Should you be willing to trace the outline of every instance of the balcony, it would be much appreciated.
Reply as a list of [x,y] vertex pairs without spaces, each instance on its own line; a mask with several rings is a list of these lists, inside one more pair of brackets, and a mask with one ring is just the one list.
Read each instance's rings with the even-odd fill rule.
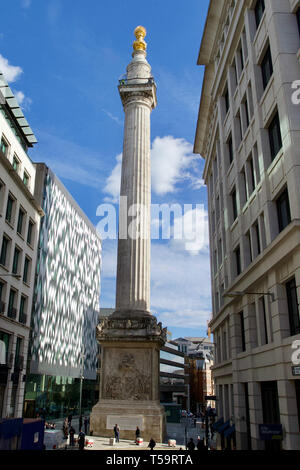
[[12,307],[9,307],[8,310],[7,314],[8,318],[10,318],[14,320],[15,320],[17,316],[17,312],[16,308]]

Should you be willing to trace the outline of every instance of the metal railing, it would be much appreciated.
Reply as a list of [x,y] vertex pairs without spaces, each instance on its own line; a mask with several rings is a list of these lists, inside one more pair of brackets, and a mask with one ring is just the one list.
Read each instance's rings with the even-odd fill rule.
[[130,82],[133,82],[133,80],[135,85],[138,80],[144,81],[143,82],[142,84],[145,84],[145,80],[147,80],[146,84],[154,84],[154,77],[138,77],[129,79],[126,77],[123,78],[119,79],[119,85],[130,85]]

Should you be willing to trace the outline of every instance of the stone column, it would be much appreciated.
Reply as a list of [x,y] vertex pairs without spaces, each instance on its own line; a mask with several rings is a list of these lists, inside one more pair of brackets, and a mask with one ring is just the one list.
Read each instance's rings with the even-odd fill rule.
[[134,439],[136,427],[140,427],[142,439],[148,440],[152,437],[157,442],[163,442],[166,427],[164,407],[160,404],[159,382],[160,350],[166,340],[166,331],[150,312],[150,213],[151,191],[150,148],[150,112],[156,105],[156,86],[151,74],[151,68],[146,59],[145,28],[137,27],[135,31],[137,40],[133,44],[132,62],[128,65],[126,78],[120,80],[119,91],[125,114],[123,153],[121,183],[116,295],[116,311],[108,318],[102,319],[97,328],[97,338],[101,346],[101,363],[99,401],[92,411],[90,427],[94,435],[112,437],[114,424],[120,425],[120,439]]

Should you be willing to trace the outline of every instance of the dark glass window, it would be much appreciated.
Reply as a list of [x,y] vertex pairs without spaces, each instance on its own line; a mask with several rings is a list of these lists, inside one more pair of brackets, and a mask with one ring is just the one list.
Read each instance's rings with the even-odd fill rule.
[[299,36],[300,34],[300,6],[296,12],[297,24],[298,22]]
[[12,165],[15,171],[18,171],[19,165],[19,161],[14,155],[13,160],[13,161]]
[[22,234],[23,228],[23,223],[25,214],[23,210],[21,208],[19,211],[17,227],[17,232],[20,234]]
[[230,105],[229,100],[229,95],[228,88],[226,88],[226,90],[224,94],[225,106],[226,114],[228,113]]
[[300,322],[297,293],[295,278],[293,278],[293,279],[286,283],[286,292],[287,296],[288,308],[290,327],[290,332],[291,336],[293,336],[300,333]]
[[232,137],[230,134],[230,136],[227,143],[228,145],[229,162],[230,165],[233,161],[233,146]]
[[12,218],[13,210],[14,199],[9,195],[8,198],[6,212],[6,220],[10,223],[12,222]]
[[18,269],[20,254],[20,250],[17,248],[15,248],[13,262],[12,270],[13,274],[17,274],[18,273]]
[[257,29],[260,23],[265,10],[265,5],[264,0],[259,0],[256,2],[255,9],[255,15],[256,23]]
[[279,232],[280,232],[291,222],[291,218],[289,201],[288,192],[286,188],[276,201],[278,218]]
[[[280,424],[280,418],[279,401],[277,385],[276,380],[271,382],[262,382],[261,385],[262,411],[263,409],[263,422],[267,424]],[[272,440],[268,441],[265,441],[265,450],[280,450],[281,446],[281,441],[277,440]]]
[[267,344],[269,343],[268,334],[267,321],[265,303],[265,298],[263,297],[261,298],[261,302],[263,321],[263,331],[264,335],[262,338],[263,344]]
[[253,158],[250,158],[249,163],[250,168],[251,184],[252,185],[251,190],[253,192],[256,186],[255,178],[255,174],[254,167]]
[[23,279],[23,280],[26,284],[28,281],[29,270],[30,262],[29,258],[26,257],[25,260],[24,264]]
[[6,156],[7,156],[8,150],[8,145],[6,141],[2,138],[1,141],[0,145],[0,149],[3,155]]
[[27,243],[31,245],[32,243],[33,228],[34,226],[33,222],[29,221],[27,237]]
[[262,75],[263,83],[263,87],[265,90],[273,73],[273,66],[271,52],[270,46],[269,45],[267,49],[261,64]]
[[7,258],[8,249],[9,241],[6,237],[3,237],[1,252],[0,259],[0,264],[3,264],[1,265],[6,266]]
[[270,144],[271,156],[272,162],[282,147],[282,141],[281,134],[279,117],[278,112],[277,112],[269,126],[268,130],[269,134],[269,140]]
[[257,247],[257,254],[259,255],[261,252],[261,244],[260,237],[259,226],[258,221],[254,226],[255,233],[256,237]]
[[232,203],[233,215],[233,221],[235,221],[238,215],[237,206],[237,199],[236,190],[234,189],[231,194]]
[[249,112],[248,108],[248,104],[247,99],[245,99],[244,104],[245,112],[246,124],[246,128],[248,128],[250,123]]
[[296,397],[297,405],[298,416],[299,430],[300,432],[300,380],[298,379],[299,380],[295,380]]
[[246,347],[245,332],[244,317],[244,313],[243,311],[239,313],[240,320],[241,334],[241,348],[242,352],[246,351]]
[[16,310],[14,307],[16,295],[16,293],[12,288],[10,291],[9,297],[8,312],[8,316],[11,318],[15,319],[16,317]]
[[239,276],[237,275],[241,274],[241,258],[240,247],[239,247],[233,252],[235,253],[236,269],[236,275]]

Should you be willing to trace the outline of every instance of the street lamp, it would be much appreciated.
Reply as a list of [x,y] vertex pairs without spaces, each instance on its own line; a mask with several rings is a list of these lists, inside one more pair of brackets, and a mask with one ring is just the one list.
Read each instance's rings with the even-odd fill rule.
[[271,302],[275,302],[275,298],[274,293],[270,292],[260,292],[242,291],[232,291],[234,292],[229,292],[225,294],[223,294],[223,297],[228,297],[233,298],[238,297],[242,297],[242,296],[247,294],[252,295],[267,295],[271,297]]

